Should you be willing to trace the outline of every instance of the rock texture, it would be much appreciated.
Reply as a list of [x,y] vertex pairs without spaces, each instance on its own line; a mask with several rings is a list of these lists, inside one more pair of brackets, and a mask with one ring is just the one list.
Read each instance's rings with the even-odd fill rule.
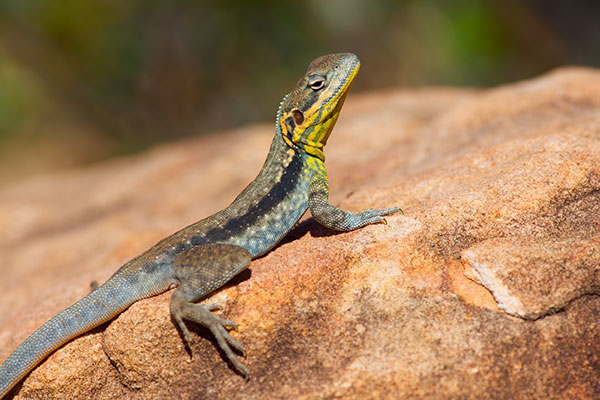
[[[240,324],[235,336],[246,346],[251,379],[245,382],[225,361],[208,333],[197,327],[192,358],[186,351],[168,313],[170,292],[135,304],[117,318],[57,350],[13,391],[16,399],[160,399],[367,398],[480,399],[600,399],[600,117],[600,71],[572,68],[559,70],[532,80],[484,91],[431,89],[351,95],[326,150],[333,202],[347,209],[401,205],[405,214],[388,217],[388,223],[341,235],[324,229],[307,216],[276,249],[252,263],[251,268],[204,302],[224,304],[223,315]],[[246,128],[205,138],[163,146],[136,157],[29,181],[0,193],[2,276],[0,283],[0,360],[4,358],[32,331],[58,311],[87,293],[90,280],[105,281],[118,266],[166,235],[228,204],[259,169],[273,133],[270,125]]]

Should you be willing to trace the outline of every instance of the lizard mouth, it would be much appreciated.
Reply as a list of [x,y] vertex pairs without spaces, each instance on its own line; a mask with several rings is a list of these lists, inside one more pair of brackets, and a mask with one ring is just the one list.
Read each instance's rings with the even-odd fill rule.
[[351,54],[340,62],[337,67],[345,71],[343,75],[338,78],[339,83],[337,89],[323,102],[327,106],[336,101],[346,93],[350,88],[360,68],[360,62],[357,56],[353,54]]

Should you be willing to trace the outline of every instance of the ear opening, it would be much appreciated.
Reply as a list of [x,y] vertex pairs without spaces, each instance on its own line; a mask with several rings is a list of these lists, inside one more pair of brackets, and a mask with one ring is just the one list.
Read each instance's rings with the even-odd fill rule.
[[300,110],[296,109],[292,111],[292,115],[295,123],[297,124],[295,125],[302,125],[304,121],[304,115]]

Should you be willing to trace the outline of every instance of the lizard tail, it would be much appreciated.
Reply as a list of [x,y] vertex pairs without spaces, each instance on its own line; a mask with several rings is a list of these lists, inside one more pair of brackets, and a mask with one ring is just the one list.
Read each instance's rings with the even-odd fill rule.
[[0,400],[4,397],[14,386],[38,364],[56,349],[72,339],[111,319],[126,309],[136,301],[162,292],[168,288],[162,285],[151,288],[147,286],[140,288],[131,283],[132,276],[125,276],[118,271],[111,279],[88,295],[56,315],[49,320],[34,332],[19,346],[9,356],[0,367]]

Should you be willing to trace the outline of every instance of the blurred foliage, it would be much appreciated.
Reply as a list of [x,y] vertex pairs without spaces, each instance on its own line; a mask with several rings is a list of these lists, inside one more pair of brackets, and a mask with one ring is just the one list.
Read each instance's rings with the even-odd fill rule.
[[179,0],[127,1],[105,0],[0,0],[0,160],[0,181],[10,181],[35,172],[137,151],[156,142],[274,118],[275,109],[282,96],[289,91],[312,58],[329,52],[354,51],[364,63],[355,91],[396,86],[447,85],[487,86],[530,77],[564,64],[600,65],[600,2],[544,0],[533,1],[335,0],[280,1],[272,0]]

